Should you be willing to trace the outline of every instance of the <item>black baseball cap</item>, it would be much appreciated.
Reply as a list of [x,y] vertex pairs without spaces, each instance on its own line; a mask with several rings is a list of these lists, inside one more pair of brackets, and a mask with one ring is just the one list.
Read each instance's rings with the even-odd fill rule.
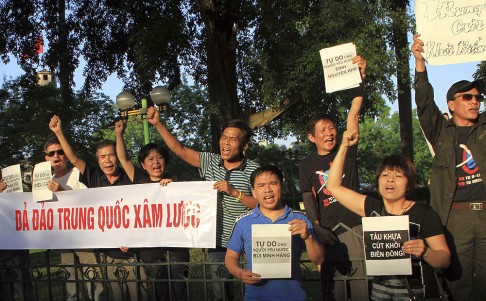
[[476,80],[471,82],[466,80],[462,80],[453,84],[449,89],[447,93],[447,101],[453,100],[456,93],[468,91],[474,88],[476,88],[480,94],[484,94],[486,90],[486,83],[482,80]]

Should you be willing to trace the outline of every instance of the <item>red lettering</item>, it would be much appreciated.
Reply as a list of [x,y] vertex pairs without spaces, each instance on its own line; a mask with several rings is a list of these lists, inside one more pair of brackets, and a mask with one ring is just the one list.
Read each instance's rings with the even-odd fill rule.
[[63,218],[64,224],[64,230],[70,230],[72,229],[71,220],[71,213],[70,208],[64,208],[64,214]]
[[125,216],[129,214],[129,208],[126,204],[123,208],[123,227],[126,228],[124,229],[129,228],[130,224],[130,220]]
[[23,230],[22,225],[22,215],[21,210],[15,210],[15,215],[16,227],[16,231],[20,231]]
[[182,201],[178,204],[173,204],[174,210],[173,223],[174,227],[179,227],[181,223],[182,209],[183,203]]
[[134,205],[135,215],[135,223],[134,228],[142,228],[141,220],[140,217],[141,205]]
[[39,227],[38,223],[39,217],[39,213],[37,209],[34,209],[32,212],[32,225],[33,231],[37,231]]
[[17,231],[21,231],[30,230],[28,219],[28,214],[27,210],[15,210],[16,230]]
[[23,210],[23,230],[30,230],[29,223],[28,214],[27,210]]
[[192,216],[191,219],[192,223],[191,223],[194,228],[198,228],[198,227],[200,223],[200,219],[195,216]]
[[170,204],[167,204],[167,218],[166,227],[172,227],[172,224],[170,220]]
[[151,222],[150,213],[148,205],[144,205],[144,228],[151,227],[152,227]]
[[155,227],[162,227],[163,211],[163,209],[162,204],[152,204],[151,206],[153,225]]

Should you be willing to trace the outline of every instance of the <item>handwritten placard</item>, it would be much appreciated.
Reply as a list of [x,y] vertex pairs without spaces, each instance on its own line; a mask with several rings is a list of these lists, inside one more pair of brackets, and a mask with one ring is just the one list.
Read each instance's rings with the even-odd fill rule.
[[421,38],[424,43],[424,56],[430,65],[440,65],[481,61],[486,59],[486,4],[484,0],[430,0],[428,1],[415,1],[415,12],[417,27],[417,31],[421,34]]
[[288,224],[267,224],[263,225],[259,224],[254,224],[252,227],[252,271],[261,275],[261,278],[291,278],[291,260],[292,262],[291,234]]
[[32,187],[33,199],[34,201],[53,200],[53,193],[47,188],[49,180],[52,178],[51,167],[51,161],[44,161],[46,162],[39,163],[35,165],[33,173],[33,183]]
[[14,165],[6,167],[2,169],[2,177],[5,182],[7,184],[7,188],[3,191],[6,193],[15,192],[23,192],[22,180],[21,173],[20,164],[16,164],[18,165]]
[[411,256],[403,252],[401,248],[404,242],[409,241],[409,215],[401,216],[369,217],[362,218],[363,230],[363,237],[365,252],[367,274],[372,276],[385,275],[412,275],[411,260]]

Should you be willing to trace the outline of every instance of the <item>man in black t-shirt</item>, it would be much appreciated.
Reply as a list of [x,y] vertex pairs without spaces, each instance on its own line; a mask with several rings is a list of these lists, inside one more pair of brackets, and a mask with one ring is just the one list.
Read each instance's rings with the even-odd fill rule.
[[[112,141],[106,140],[97,145],[96,155],[99,166],[95,167],[87,165],[85,161],[77,156],[64,135],[61,126],[61,121],[59,117],[55,115],[50,120],[49,127],[57,137],[65,154],[70,161],[80,172],[80,181],[90,188],[125,185],[134,184],[127,175],[124,170],[119,167],[119,163],[116,151],[116,144]],[[139,300],[147,300],[147,289],[142,287],[138,288],[136,280],[142,280],[146,279],[144,270],[134,265],[134,254],[131,252],[124,252],[119,249],[105,249],[103,251],[107,264],[107,277],[111,288],[114,300],[122,300],[124,295],[124,286],[127,287],[131,298],[136,299],[139,292]],[[123,277],[127,277],[119,280],[118,276]],[[146,285],[142,283],[141,286]]]
[[[361,233],[361,218],[345,208],[326,190],[327,176],[337,151],[336,145],[337,137],[336,121],[332,116],[320,114],[309,120],[306,127],[308,138],[316,147],[316,152],[311,154],[300,163],[299,168],[300,191],[303,197],[306,213],[313,224],[320,241],[326,246],[325,258],[321,270],[323,300],[345,300],[345,296],[351,296],[353,301],[368,300],[368,292],[366,280],[353,280],[349,281],[350,290],[346,294],[343,280],[334,281],[333,277],[341,275],[359,277],[364,277],[364,267],[363,262],[350,262],[350,258],[364,258],[362,243],[360,239]],[[357,191],[359,187],[356,159],[357,153],[357,147],[353,147],[346,161],[345,174],[343,180],[345,186]],[[364,84],[362,83],[356,90],[347,119],[347,129],[358,131],[359,127],[359,115],[363,99]],[[359,67],[363,80],[366,74],[366,61],[357,55],[352,61]],[[355,231],[358,235],[344,228],[339,224],[343,224]]]

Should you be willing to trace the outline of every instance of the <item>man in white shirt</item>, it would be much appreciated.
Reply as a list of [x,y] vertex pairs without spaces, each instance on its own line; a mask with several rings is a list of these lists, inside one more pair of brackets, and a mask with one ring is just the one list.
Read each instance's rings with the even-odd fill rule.
[[[78,257],[79,263],[92,265],[98,263],[96,253],[92,249],[87,250],[61,250],[61,263],[66,266],[65,268],[68,273],[68,278],[66,284],[66,301],[91,299],[96,300],[100,300],[103,289],[102,283],[97,281],[91,281],[97,279],[101,279],[101,269],[98,267],[83,267],[77,271],[81,273],[76,277],[74,267],[75,257]],[[87,187],[79,181],[80,172],[77,168],[71,166],[66,156],[58,139],[54,137],[47,140],[44,146],[45,160],[51,162],[51,166],[53,170],[53,177],[48,183],[48,189],[54,192],[66,190],[86,189]],[[83,285],[78,289],[79,283],[73,282],[76,280],[86,279],[87,297]],[[82,296],[77,296],[79,291]],[[55,196],[53,200],[57,200]]]

